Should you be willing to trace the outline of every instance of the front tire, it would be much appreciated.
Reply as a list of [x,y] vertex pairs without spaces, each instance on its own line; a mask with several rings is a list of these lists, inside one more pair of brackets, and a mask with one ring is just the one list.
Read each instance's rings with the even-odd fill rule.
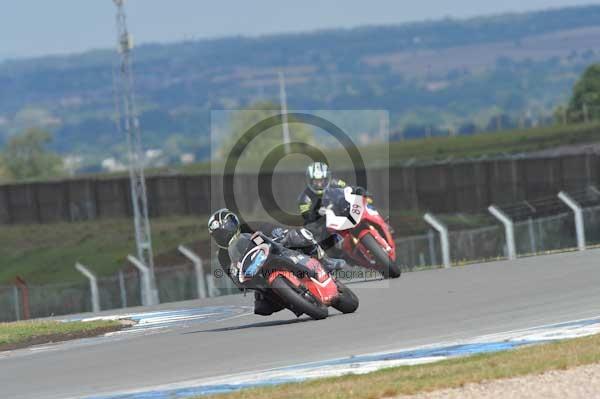
[[339,295],[337,299],[332,303],[332,307],[345,314],[354,313],[359,306],[359,302],[358,298],[353,291],[346,287],[342,282],[336,281],[336,286],[337,284]]
[[314,302],[309,300],[304,296],[283,277],[278,275],[272,282],[271,286],[274,291],[291,309],[293,311],[300,314],[304,313],[316,320],[324,319],[328,317],[328,310],[326,306],[317,302],[316,299]]
[[382,274],[385,279],[394,278],[399,278],[401,274],[400,267],[390,258],[385,250],[381,247],[377,241],[371,234],[367,234],[362,239],[362,244],[364,245],[374,258],[377,266],[377,270]]

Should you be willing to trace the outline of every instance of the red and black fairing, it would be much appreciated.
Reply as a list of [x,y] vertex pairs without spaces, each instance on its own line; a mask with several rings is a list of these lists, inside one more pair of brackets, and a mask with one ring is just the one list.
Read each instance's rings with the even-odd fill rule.
[[279,276],[284,278],[293,286],[302,291],[308,290],[313,297],[322,304],[329,306],[339,294],[335,280],[323,267],[319,261],[306,255],[283,247],[257,232],[251,238],[246,247],[239,263],[239,277],[240,283],[245,284],[248,289],[257,288],[250,285],[257,275],[264,277],[268,287]]
[[332,302],[339,294],[337,286],[334,279],[329,273],[325,271],[319,261],[313,258],[309,258],[303,255],[306,260],[303,266],[314,273],[298,273],[288,270],[275,270],[269,274],[268,280],[271,284],[276,277],[281,276],[285,278],[294,286],[298,288],[305,288],[320,302],[326,305],[331,305]]

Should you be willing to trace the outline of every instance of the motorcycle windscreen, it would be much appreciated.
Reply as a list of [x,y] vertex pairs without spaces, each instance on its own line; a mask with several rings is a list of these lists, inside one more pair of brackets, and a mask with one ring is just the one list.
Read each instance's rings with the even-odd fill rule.
[[239,271],[238,278],[241,283],[251,280],[256,276],[264,265],[265,265],[269,255],[270,248],[268,244],[264,243],[252,247],[246,252],[242,259],[238,264]]
[[262,244],[250,250],[242,262],[241,272],[245,278],[252,278],[255,276],[265,263],[268,257],[268,252],[269,248],[266,244]]
[[364,211],[364,197],[359,195],[352,194],[352,187],[347,187],[344,189],[338,188],[326,190],[323,197],[323,206],[327,208],[326,215],[326,225],[328,228],[340,231],[353,228],[359,224],[362,218]]

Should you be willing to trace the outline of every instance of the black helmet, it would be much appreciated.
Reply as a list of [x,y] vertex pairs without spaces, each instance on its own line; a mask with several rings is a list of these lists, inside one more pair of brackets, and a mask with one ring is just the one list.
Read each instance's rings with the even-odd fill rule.
[[228,209],[224,208],[217,211],[209,218],[208,225],[209,233],[213,238],[219,247],[226,249],[234,238],[240,233],[240,223],[238,217]]
[[327,163],[321,162],[315,162],[308,166],[306,173],[307,184],[310,189],[316,194],[321,195],[323,192],[329,185],[331,181],[331,177]]

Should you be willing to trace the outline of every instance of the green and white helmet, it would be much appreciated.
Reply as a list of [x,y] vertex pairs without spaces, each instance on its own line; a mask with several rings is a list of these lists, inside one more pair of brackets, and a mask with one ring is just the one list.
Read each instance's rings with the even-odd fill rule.
[[331,181],[331,175],[327,164],[323,162],[315,162],[308,166],[306,173],[307,184],[310,189],[315,193],[320,195],[329,185]]

